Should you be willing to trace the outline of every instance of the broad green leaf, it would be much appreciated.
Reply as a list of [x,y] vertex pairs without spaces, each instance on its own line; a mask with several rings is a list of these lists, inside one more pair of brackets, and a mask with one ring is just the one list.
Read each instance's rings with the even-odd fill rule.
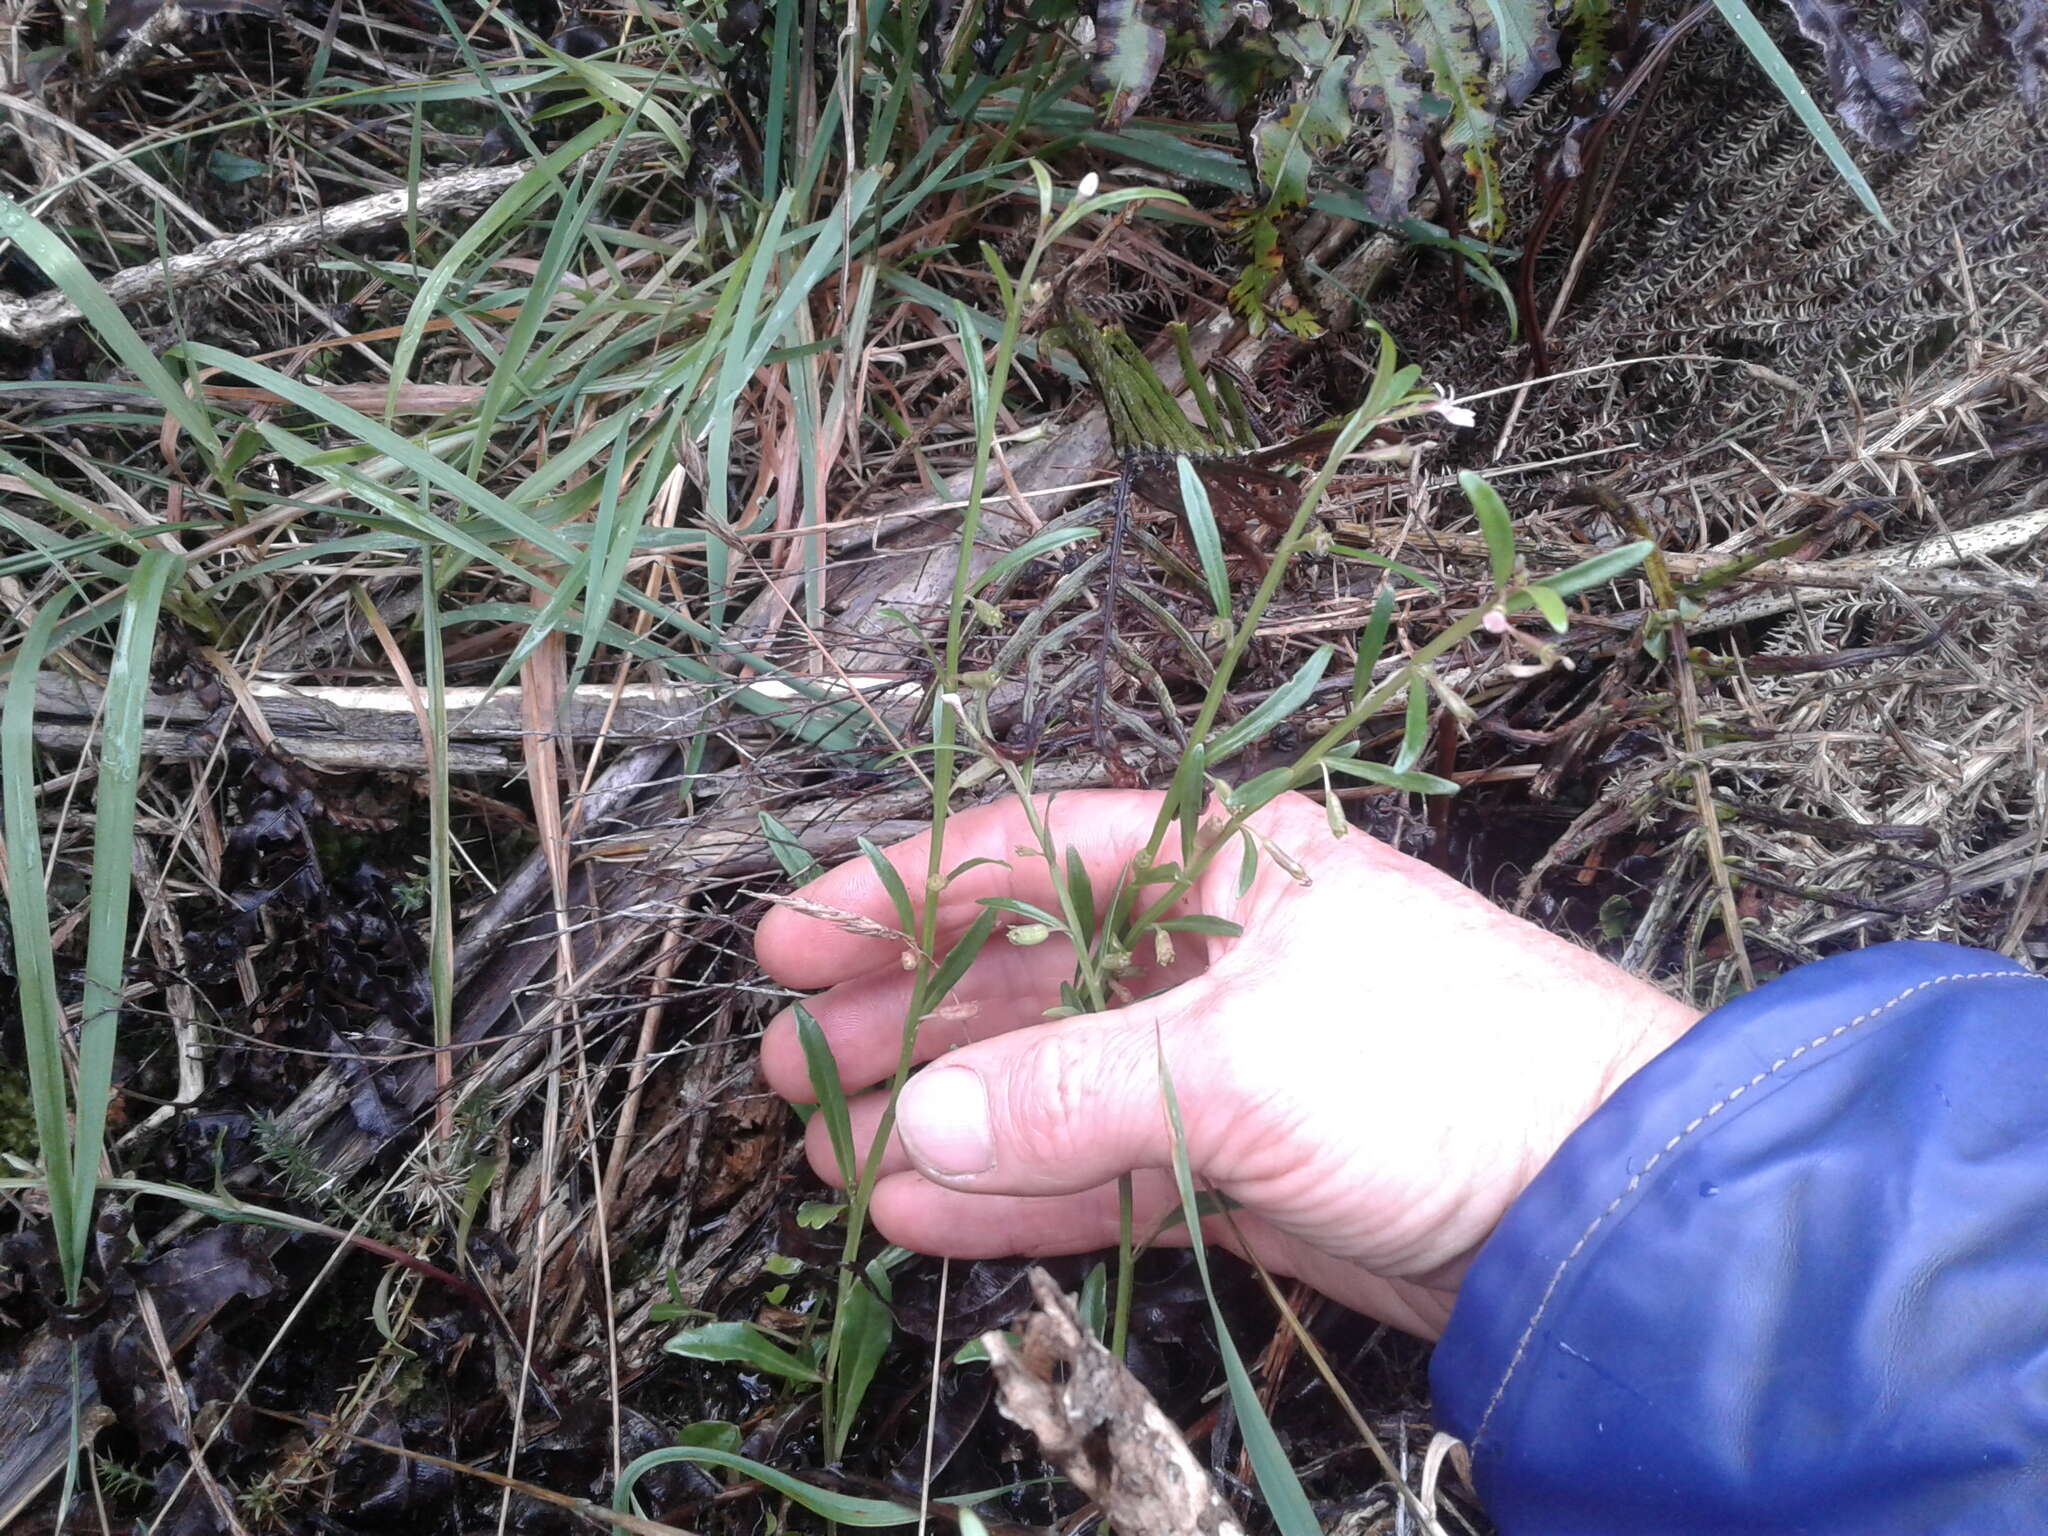
[[757,1325],[745,1322],[721,1322],[702,1325],[673,1336],[665,1346],[668,1353],[704,1361],[739,1364],[788,1379],[816,1385],[823,1379],[817,1367],[772,1341]]
[[1497,588],[1505,588],[1512,579],[1515,556],[1515,540],[1512,519],[1498,493],[1480,476],[1470,471],[1460,471],[1459,483],[1473,508],[1488,550],[1493,582]]

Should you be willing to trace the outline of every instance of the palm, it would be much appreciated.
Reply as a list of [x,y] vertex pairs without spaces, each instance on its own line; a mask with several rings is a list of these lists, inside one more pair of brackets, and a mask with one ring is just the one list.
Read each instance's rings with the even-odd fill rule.
[[[918,1057],[944,1063],[905,1091],[901,1135],[886,1152],[872,1211],[883,1233],[907,1246],[961,1257],[1082,1251],[1115,1241],[1118,1174],[1131,1173],[1143,1228],[1173,1208],[1172,1142],[1158,1085],[1161,1056],[1172,1075],[1194,1173],[1241,1207],[1228,1223],[1212,1217],[1209,1234],[1366,1312],[1421,1333],[1440,1329],[1464,1261],[1553,1148],[1626,1074],[1691,1022],[1691,1013],[1600,960],[1505,914],[1459,884],[1359,833],[1333,838],[1319,806],[1291,795],[1259,815],[1253,825],[1309,877],[1304,886],[1269,856],[1241,899],[1235,851],[1218,858],[1188,905],[1239,924],[1240,937],[1180,942],[1170,964],[1126,978],[1139,1000],[1104,1013],[1044,1023],[1074,960],[1061,942],[1021,949],[996,940],[920,1032]],[[910,990],[898,945],[783,908],[764,921],[758,942],[764,967],[788,984],[829,988],[812,1003],[850,1089],[881,1083],[894,1066]],[[959,933],[989,895],[1047,904],[1052,894],[1042,861],[1014,856],[1029,829],[1014,801],[957,817],[947,832],[947,865],[994,856],[940,898],[941,934]],[[1103,897],[1149,833],[1158,798],[1146,793],[1096,792],[1059,797],[1049,813],[1055,843],[1079,849]],[[871,869],[853,863],[808,888],[812,901],[886,923],[889,905]],[[810,1097],[792,1020],[782,1017],[764,1039],[764,1070],[779,1093]],[[994,1142],[990,1167],[945,1138],[959,1104],[986,1102]],[[856,1144],[866,1145],[884,1107],[878,1092],[855,1100]],[[926,860],[921,838],[890,852],[916,888]],[[814,1133],[813,1164],[834,1177],[828,1145]]]

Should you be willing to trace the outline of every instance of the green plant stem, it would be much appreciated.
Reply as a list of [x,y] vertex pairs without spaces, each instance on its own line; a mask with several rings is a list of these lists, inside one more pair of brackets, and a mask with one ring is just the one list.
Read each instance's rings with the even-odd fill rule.
[[961,660],[972,614],[973,560],[979,537],[1000,403],[1020,345],[1025,315],[1040,264],[1052,244],[1083,219],[1121,203],[1164,196],[1149,189],[1127,188],[1098,197],[1077,199],[1052,219],[1053,190],[1049,172],[1033,163],[1040,196],[1040,234],[1015,281],[1011,280],[992,249],[984,249],[1004,299],[1004,320],[993,363],[985,374],[970,318],[963,308],[958,316],[976,425],[976,448],[959,537],[959,548],[949,601],[946,634],[935,690],[931,832],[923,902],[917,917],[912,994],[886,1104],[858,1178],[850,1193],[838,1283],[834,1326],[826,1350],[823,1434],[830,1454],[837,1458],[850,1426],[830,1419],[831,1387],[843,1353],[843,1332],[836,1325],[858,1280],[859,1251],[883,1151],[894,1129],[897,1103],[912,1070],[920,1026],[938,1002],[932,984],[940,965],[936,956],[939,896],[945,883],[943,840],[958,764]]

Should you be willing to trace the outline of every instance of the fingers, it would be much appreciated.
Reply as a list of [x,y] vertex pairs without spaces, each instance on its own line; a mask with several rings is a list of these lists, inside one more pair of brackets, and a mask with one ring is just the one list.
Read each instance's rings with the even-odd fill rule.
[[[1058,1002],[1060,984],[1073,976],[1073,946],[1057,937],[1037,946],[1021,948],[995,938],[938,1009],[921,1022],[915,1056],[920,1063],[975,1041],[1041,1021],[1044,1011]],[[845,981],[806,1003],[832,1050],[843,1087],[850,1093],[884,1080],[896,1070],[915,978],[898,967]],[[769,1025],[762,1040],[762,1069],[769,1087],[786,1099],[807,1103],[815,1098],[792,1009],[779,1014]]]
[[[1116,1246],[1120,1235],[1119,1196],[1114,1182],[1069,1195],[1041,1197],[983,1195],[942,1187],[912,1171],[885,1176],[876,1187],[870,1210],[878,1230],[891,1241],[927,1254],[965,1260],[1083,1253]],[[1237,1210],[1229,1221],[1213,1215],[1202,1222],[1206,1242],[1258,1260],[1277,1276],[1299,1278],[1355,1310],[1425,1339],[1441,1335],[1456,1287],[1423,1281],[1390,1278],[1328,1253],[1250,1213]],[[1137,1243],[1165,1247],[1185,1247],[1189,1236],[1184,1223],[1161,1224],[1181,1209],[1178,1191],[1166,1169],[1144,1169],[1133,1174],[1133,1231]]]
[[[1044,1013],[1060,1001],[1062,984],[1073,979],[1073,945],[1058,935],[1036,946],[1017,946],[993,937],[965,975],[920,1025],[913,1058],[920,1064],[974,1042],[1044,1022]],[[834,1056],[843,1088],[851,1093],[885,1080],[898,1068],[904,1027],[916,980],[899,966],[847,980],[806,1002]],[[763,1033],[762,1064],[766,1082],[781,1096],[802,1103],[815,1098],[792,1007],[777,1016]],[[1201,973],[1207,963],[1206,948],[1196,936],[1177,945],[1168,966],[1135,963],[1120,978],[1132,992],[1160,993]]]
[[[975,859],[999,861],[977,865],[947,887],[939,899],[937,943],[943,948],[978,916],[983,897],[1009,897],[1048,907],[1054,900],[1053,874],[1035,852],[1019,858],[1016,849],[1037,847],[1022,802],[1011,798],[950,817],[944,835],[944,862],[949,870]],[[793,987],[816,988],[900,964],[901,939],[854,933],[830,919],[776,906],[763,921],[755,939],[760,964],[774,979]],[[1057,848],[1075,852],[1085,863],[1099,905],[1132,857],[1147,844],[1160,800],[1158,793],[1138,791],[1078,791],[1040,799]],[[838,866],[797,893],[802,899],[894,929],[900,924],[885,885],[864,856]],[[926,882],[931,837],[926,833],[886,849],[886,857],[917,904]]]
[[[933,1181],[980,1192],[1034,1196],[1074,1193],[1138,1168],[1170,1163],[1172,1136],[1161,1093],[1158,1062],[1161,1039],[1165,1039],[1197,1166],[1201,1166],[1206,1123],[1224,1099],[1210,1082],[1214,1057],[1197,1046],[1198,1021],[1206,1004],[1206,978],[1197,978],[1167,993],[1118,1010],[1022,1029],[955,1050],[911,1077],[898,1103],[896,1134],[879,1170],[885,1175],[912,1167]],[[856,1145],[865,1155],[882,1115],[885,1097],[875,1093],[851,1105]],[[827,1178],[837,1175],[825,1130],[814,1122],[809,1138],[813,1165]]]
[[[891,1241],[927,1254],[957,1258],[1031,1257],[1082,1252],[1113,1246],[1120,1240],[1119,1194],[1114,1182],[1072,1194],[1046,1197],[972,1195],[933,1184],[912,1171],[885,1176],[876,1187],[870,1209],[878,1229]],[[1133,1175],[1134,1233],[1141,1243],[1180,1202],[1170,1177],[1163,1170],[1147,1169]]]

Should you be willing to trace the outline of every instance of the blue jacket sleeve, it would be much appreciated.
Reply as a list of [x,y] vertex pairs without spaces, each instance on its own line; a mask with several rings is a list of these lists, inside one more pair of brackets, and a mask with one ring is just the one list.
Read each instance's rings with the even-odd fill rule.
[[1575,1133],[1511,1209],[1472,1265],[1431,1369],[1439,1423],[1469,1444],[1477,1487],[1504,1536],[1998,1536],[2048,1532],[2048,981],[1999,956],[1933,943],[1898,943],[1809,964],[1716,1011],[1627,1082]]

